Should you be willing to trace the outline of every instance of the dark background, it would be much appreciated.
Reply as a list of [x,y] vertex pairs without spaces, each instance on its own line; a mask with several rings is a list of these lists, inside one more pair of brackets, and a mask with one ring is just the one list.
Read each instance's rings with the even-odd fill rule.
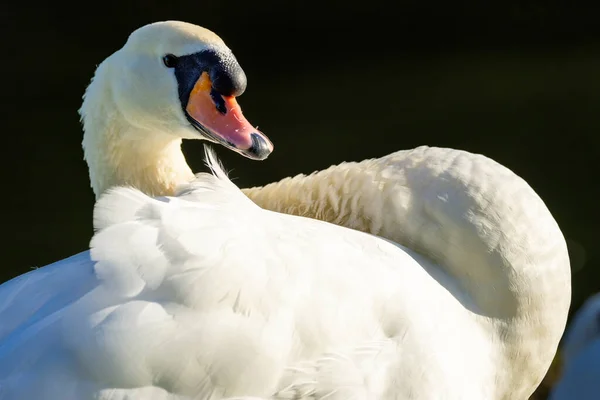
[[[533,1],[360,1],[174,1],[140,0],[119,2],[96,1],[76,8],[68,4],[11,1],[2,6],[0,26],[2,52],[1,129],[4,145],[2,161],[2,227],[5,233],[0,282],[85,249],[92,234],[91,215],[94,200],[81,150],[82,133],[76,110],[97,64],[124,44],[130,31],[152,21],[177,19],[202,25],[218,33],[233,50],[249,78],[248,89],[240,99],[245,115],[272,139],[277,149],[266,162],[254,162],[219,148],[219,153],[240,186],[263,184],[295,173],[306,173],[346,160],[359,160],[425,144],[458,148],[485,154],[506,165],[527,180],[544,199],[561,226],[569,244],[574,276],[573,308],[591,293],[600,289],[600,253],[595,232],[600,224],[597,197],[600,113],[600,6],[559,0]],[[183,147],[194,170],[202,171],[202,142],[187,142]]]

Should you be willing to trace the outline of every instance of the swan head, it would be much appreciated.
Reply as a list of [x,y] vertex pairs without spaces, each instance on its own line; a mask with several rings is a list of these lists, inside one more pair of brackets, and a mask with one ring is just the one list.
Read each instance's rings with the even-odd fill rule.
[[[88,97],[93,97],[92,85],[104,75],[110,96],[121,119],[134,128],[128,132],[151,132],[154,136],[172,137],[182,139],[203,139],[220,144],[251,159],[263,160],[273,151],[273,145],[265,135],[252,126],[244,116],[236,100],[246,89],[247,80],[244,72],[232,52],[218,36],[209,30],[192,24],[176,21],[165,21],[143,26],[132,33],[123,47],[108,58],[99,67],[95,77],[86,94],[86,99],[80,111],[85,125],[86,114],[91,114],[89,107],[99,107],[99,104],[86,104]],[[130,141],[152,140],[148,137],[129,137]]]

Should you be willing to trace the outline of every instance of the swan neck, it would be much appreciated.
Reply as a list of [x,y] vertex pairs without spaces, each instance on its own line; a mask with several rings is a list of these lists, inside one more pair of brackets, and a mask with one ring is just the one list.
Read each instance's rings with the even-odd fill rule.
[[187,164],[181,148],[181,139],[172,134],[149,130],[132,124],[124,117],[116,105],[107,77],[109,66],[101,64],[86,92],[80,113],[82,118],[84,132],[82,145],[84,150],[84,157],[88,165],[91,186],[97,198],[108,189],[114,186],[132,186],[152,196],[172,195],[178,185],[193,179],[193,173]]

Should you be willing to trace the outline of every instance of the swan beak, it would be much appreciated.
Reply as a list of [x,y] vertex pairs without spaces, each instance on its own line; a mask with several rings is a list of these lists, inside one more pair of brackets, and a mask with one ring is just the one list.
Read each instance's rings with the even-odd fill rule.
[[273,145],[266,136],[251,125],[243,115],[241,109],[234,96],[224,96],[220,94],[212,87],[212,83],[207,72],[203,72],[190,93],[189,99],[185,109],[189,122],[209,140],[218,143],[251,159],[260,160],[266,159],[273,150]]

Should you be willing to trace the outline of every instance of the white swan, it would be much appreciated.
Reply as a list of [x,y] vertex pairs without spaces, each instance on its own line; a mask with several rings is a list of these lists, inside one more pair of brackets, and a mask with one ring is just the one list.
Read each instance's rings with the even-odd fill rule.
[[563,363],[562,375],[552,390],[548,400],[568,400],[572,399],[583,400],[596,400],[600,394],[600,294],[596,294],[588,299],[576,314],[567,330],[561,354]]
[[[526,399],[540,382],[550,364],[564,328],[570,301],[569,262],[564,238],[544,203],[522,179],[489,158],[457,150],[423,147],[357,163],[345,163],[308,176],[298,176],[264,187],[240,191],[229,181],[212,156],[208,158],[215,175],[201,174],[194,178],[180,150],[180,139],[206,136],[250,157],[265,158],[273,146],[240,117],[233,98],[246,84],[241,69],[221,40],[207,30],[178,21],[148,25],[133,33],[124,47],[99,65],[82,107],[85,153],[93,189],[100,198],[95,208],[95,233],[90,250],[21,276],[0,286],[0,399],[87,399],[377,399]],[[263,208],[325,220],[333,223],[268,211]],[[137,187],[107,190],[117,184]]]

